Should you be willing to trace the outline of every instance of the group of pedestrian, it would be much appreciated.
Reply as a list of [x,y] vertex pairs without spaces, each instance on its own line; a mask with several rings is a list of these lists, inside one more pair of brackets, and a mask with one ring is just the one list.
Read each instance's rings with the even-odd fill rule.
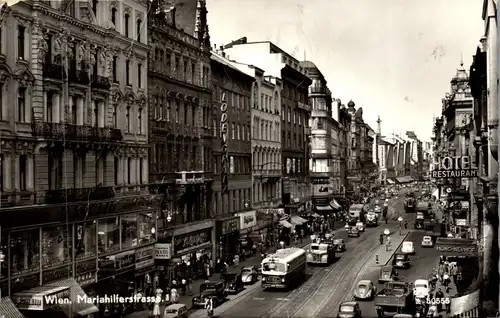
[[[429,280],[431,287],[430,298],[436,300],[429,309],[430,314],[434,312],[440,313],[444,308],[446,313],[450,313],[451,297],[450,291],[452,287],[450,285],[452,281],[456,285],[461,278],[462,274],[460,269],[456,262],[450,262],[443,256],[441,256],[437,269],[434,269],[429,278]],[[441,283],[442,287],[438,287],[438,283]]]

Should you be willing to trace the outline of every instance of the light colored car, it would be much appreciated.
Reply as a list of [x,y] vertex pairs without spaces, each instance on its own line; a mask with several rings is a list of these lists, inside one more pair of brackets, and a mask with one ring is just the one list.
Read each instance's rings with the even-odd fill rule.
[[174,318],[187,317],[188,315],[188,310],[186,305],[184,304],[173,304],[166,307],[163,317],[166,318]]
[[362,222],[358,222],[356,223],[356,227],[360,232],[364,232],[365,230],[365,224]]
[[354,236],[359,237],[360,235],[360,233],[357,227],[353,226],[349,228],[348,232],[348,236]]
[[416,299],[416,303],[419,304],[419,302],[423,299],[427,298],[429,295],[429,284],[428,280],[422,279],[417,279],[414,284],[414,294]]
[[401,251],[402,253],[409,254],[414,254],[415,252],[414,246],[413,242],[409,241],[404,241],[402,244]]
[[370,280],[361,280],[360,282],[359,280],[357,287],[354,292],[354,297],[357,299],[373,299],[375,296],[377,288],[376,287]]
[[241,278],[243,283],[246,284],[252,284],[257,282],[258,280],[258,273],[255,267],[246,267],[241,270]]
[[424,247],[433,247],[433,241],[431,236],[424,236],[422,239],[421,246]]

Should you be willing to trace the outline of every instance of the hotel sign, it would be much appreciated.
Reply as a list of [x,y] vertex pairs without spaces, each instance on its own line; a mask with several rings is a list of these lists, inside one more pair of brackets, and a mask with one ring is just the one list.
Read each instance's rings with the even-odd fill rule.
[[222,155],[221,164],[221,191],[222,195],[229,193],[228,176],[229,162],[228,147],[227,143],[228,137],[228,120],[227,107],[226,92],[222,92],[221,100],[222,102],[220,107],[221,113],[220,127],[221,133],[221,151]]
[[478,177],[478,167],[473,166],[471,156],[446,156],[448,157],[439,158],[436,160],[434,160],[434,169],[431,173],[431,178],[439,179],[448,178],[473,178]]

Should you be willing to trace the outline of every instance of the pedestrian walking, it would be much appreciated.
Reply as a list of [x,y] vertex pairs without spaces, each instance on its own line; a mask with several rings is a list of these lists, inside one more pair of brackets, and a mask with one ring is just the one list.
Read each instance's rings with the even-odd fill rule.
[[171,291],[171,301],[173,304],[177,304],[179,301],[179,296],[178,292],[176,288],[172,288]]
[[444,294],[440,287],[435,294],[435,298],[437,301],[437,308],[438,312],[441,312],[443,307],[441,306],[443,305],[442,303],[444,299]]
[[183,278],[182,277],[181,284],[181,291],[182,295],[186,295],[187,280]]
[[451,270],[451,275],[453,279],[454,284],[456,284],[457,280],[457,276],[458,270],[456,265],[454,265]]
[[383,233],[381,233],[379,238],[381,246],[384,242],[384,237]]
[[285,248],[285,243],[282,241],[280,241],[279,244],[280,248],[283,249]]
[[447,288],[450,282],[450,278],[448,274],[449,273],[444,272],[446,273],[443,276],[443,284],[445,287],[446,288]]
[[156,318],[160,318],[161,314],[160,309],[160,304],[162,300],[162,296],[163,292],[164,291],[159,288],[157,288],[156,291],[156,297],[154,302],[153,311],[153,317]]
[[406,219],[404,221],[404,228],[407,229],[408,223]]
[[233,261],[235,266],[238,267],[239,267],[240,258],[239,255],[235,255]]

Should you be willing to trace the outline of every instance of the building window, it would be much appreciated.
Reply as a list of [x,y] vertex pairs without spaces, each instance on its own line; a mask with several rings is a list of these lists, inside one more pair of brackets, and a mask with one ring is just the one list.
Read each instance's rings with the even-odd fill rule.
[[93,118],[92,116],[93,125],[96,127],[98,127],[98,109],[98,101],[95,101],[94,99],[93,104]]
[[191,80],[193,84],[196,84],[195,71],[195,63],[192,63],[191,66]]
[[117,111],[117,107],[116,105],[114,106],[113,107],[112,120],[113,126],[114,128],[118,128],[118,120]]
[[18,89],[18,121],[21,122],[25,122],[26,120],[25,115],[26,99],[25,101],[26,95],[26,89],[22,87]]
[[28,170],[27,164],[28,166],[27,160],[27,156],[22,154],[19,158],[19,180],[20,190],[22,191],[26,191],[27,189],[27,168]]
[[143,184],[143,172],[142,174],[144,167],[144,163],[143,158],[139,158],[138,161],[139,159],[139,183],[142,184]]
[[129,37],[129,22],[130,18],[129,14],[125,14],[124,19],[125,36],[128,37]]
[[291,123],[291,108],[288,108],[288,117],[287,115],[288,119],[288,122]]
[[20,231],[10,233],[11,246],[10,247],[11,274],[20,274],[28,271],[40,269],[40,228]]
[[[2,83],[0,83],[0,120],[3,120],[3,104],[4,88],[4,84]],[[0,28],[0,32],[1,34],[1,30]]]
[[116,8],[112,8],[111,11],[111,20],[114,26],[115,26],[115,31],[116,29],[116,16],[117,10]]
[[47,92],[46,97],[47,95],[46,106],[46,121],[50,123],[51,121],[52,123],[52,112],[53,106],[52,108],[53,102],[53,92]]
[[127,60],[126,63],[126,85],[131,86],[130,81],[130,60]]
[[231,123],[231,133],[232,139],[235,139],[236,134],[235,129],[235,124],[233,123]]
[[138,134],[142,134],[142,117],[143,109],[141,108],[139,108],[138,113]]
[[141,36],[142,20],[140,19],[137,20],[136,29],[137,41],[140,42],[141,42]]
[[127,172],[128,170],[127,177],[127,183],[130,184],[132,183],[132,177],[131,179],[132,173],[132,158],[128,158],[127,161]]
[[131,132],[130,117],[130,107],[127,107],[126,112],[126,129],[127,133],[130,133]]
[[119,173],[119,158],[115,157],[114,158],[114,184],[117,185],[119,184],[119,177],[118,179]]
[[118,82],[117,79],[117,61],[118,57],[117,56],[113,56],[112,65],[112,74],[113,80],[116,84]]
[[184,81],[187,81],[187,71],[188,65],[187,61],[184,61],[183,70],[183,75]]
[[72,120],[71,118],[72,124],[76,125],[77,123],[77,102],[78,102],[76,97],[72,96],[71,98],[72,104],[71,108],[71,112]]
[[138,87],[141,88],[142,88],[142,64],[138,64]]
[[22,60],[24,60],[25,54],[25,32],[26,28],[23,26],[18,26],[18,58]]
[[98,225],[98,253],[105,253],[120,250],[120,231],[119,220],[117,216],[112,218],[102,219],[98,220],[97,227]]

